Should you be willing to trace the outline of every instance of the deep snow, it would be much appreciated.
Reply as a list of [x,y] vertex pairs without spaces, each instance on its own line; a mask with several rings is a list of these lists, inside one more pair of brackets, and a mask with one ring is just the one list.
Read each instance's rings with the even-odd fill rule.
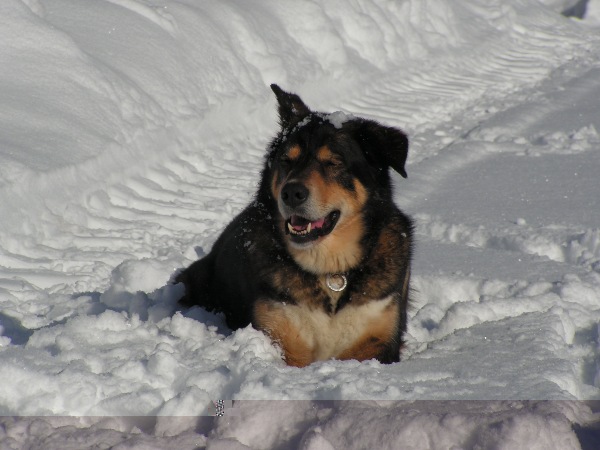
[[[578,448],[593,443],[598,418],[588,400],[600,400],[600,208],[598,176],[600,160],[600,1],[472,0],[444,2],[438,0],[294,2],[290,0],[201,2],[190,0],[3,0],[0,6],[0,377],[0,443],[3,448],[79,448],[86,446],[125,448],[399,448],[516,448]],[[250,200],[257,183],[264,149],[276,129],[275,101],[267,85],[273,82],[298,93],[314,109],[366,117],[405,129],[411,140],[406,180],[396,177],[396,202],[418,222],[409,344],[401,363],[387,366],[375,362],[325,361],[303,369],[285,367],[277,348],[252,327],[231,333],[221,317],[199,309],[176,310],[181,287],[167,285],[172,274],[205,253],[226,223]],[[215,399],[234,399],[224,419],[205,417]],[[583,20],[560,14],[572,6],[586,6]]]

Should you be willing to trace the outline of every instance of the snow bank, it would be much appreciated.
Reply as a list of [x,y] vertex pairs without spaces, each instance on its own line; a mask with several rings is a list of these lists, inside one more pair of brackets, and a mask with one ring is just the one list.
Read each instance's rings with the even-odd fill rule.
[[338,448],[359,449],[370,448],[397,449],[497,448],[502,449],[522,448],[550,450],[581,449],[577,435],[572,430],[572,423],[589,420],[590,416],[586,407],[576,402],[470,402],[464,401],[442,402],[288,402],[269,401],[251,402],[238,402],[227,419],[176,417],[67,418],[63,417],[0,418],[0,440],[6,448],[48,448],[77,449],[96,445],[119,449],[177,448],[182,449],[250,449],[295,448],[305,450],[326,450]]
[[[81,447],[81,442],[126,448],[174,447],[265,448],[289,444],[300,448],[393,447],[397,441],[419,448],[445,448],[449,446],[579,448],[573,424],[585,425],[597,419],[582,400],[599,398],[598,327],[600,320],[600,222],[597,183],[600,113],[596,99],[600,97],[598,0],[590,0],[582,20],[560,15],[577,2],[532,0],[440,2],[432,0],[329,2],[257,1],[213,3],[147,0],[4,0],[0,6],[0,303],[0,441],[4,446]],[[197,308],[181,312],[175,304],[182,287],[167,284],[175,271],[206,253],[225,224],[248,202],[256,186],[265,147],[276,128],[275,102],[267,86],[273,82],[299,93],[309,105],[324,112],[343,111],[330,116],[337,123],[354,114],[404,128],[411,138],[407,180],[397,180],[396,202],[417,220],[418,240],[413,273],[415,290],[404,361],[387,367],[375,362],[325,361],[300,370],[283,365],[279,350],[256,329],[228,330],[222,317]],[[215,399],[236,399],[228,421],[205,417]],[[278,430],[265,438],[267,424]]]

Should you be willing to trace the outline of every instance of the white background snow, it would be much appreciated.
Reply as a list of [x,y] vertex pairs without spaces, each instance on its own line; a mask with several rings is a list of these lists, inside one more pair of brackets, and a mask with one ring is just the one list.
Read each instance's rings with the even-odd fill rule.
[[[587,448],[600,443],[595,400],[600,398],[600,0],[470,0],[326,1],[259,0],[207,2],[191,0],[1,0],[0,11],[0,448],[300,448],[307,449],[368,448]],[[173,273],[207,252],[226,223],[249,202],[257,185],[264,149],[277,127],[275,100],[268,86],[272,82],[297,93],[316,111],[341,111],[405,129],[411,140],[406,180],[395,177],[397,204],[417,220],[417,236],[408,342],[402,363],[385,366],[376,362],[326,361],[302,369],[286,367],[276,346],[252,327],[232,332],[221,317],[197,308],[182,312],[175,306],[182,287],[167,284]],[[223,419],[204,416],[215,399],[234,400]]]

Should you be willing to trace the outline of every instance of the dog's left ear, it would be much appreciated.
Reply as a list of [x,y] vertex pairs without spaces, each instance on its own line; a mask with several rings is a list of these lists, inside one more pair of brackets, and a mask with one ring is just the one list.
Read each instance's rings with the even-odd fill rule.
[[303,102],[298,95],[283,91],[277,84],[271,84],[270,86],[276,96],[279,105],[278,109],[280,121],[280,125],[284,128],[288,127],[288,126],[298,122],[308,115],[309,115],[311,111]]
[[353,125],[354,130],[353,134],[366,156],[385,166],[391,167],[403,177],[407,179],[407,174],[405,170],[405,164],[407,159],[409,142],[407,137],[403,132],[398,129],[381,125],[376,122],[368,120],[359,120]]

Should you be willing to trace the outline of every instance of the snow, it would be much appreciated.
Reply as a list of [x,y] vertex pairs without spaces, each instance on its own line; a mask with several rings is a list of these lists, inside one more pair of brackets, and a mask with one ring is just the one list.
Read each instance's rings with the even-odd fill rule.
[[336,129],[341,129],[344,124],[349,121],[354,119],[355,117],[350,114],[347,114],[341,111],[335,111],[335,112],[325,115],[324,119],[333,125]]
[[[598,445],[600,382],[600,200],[598,182],[600,155],[600,0],[469,0],[445,3],[431,0],[297,2],[289,0],[198,2],[190,0],[2,0],[0,7],[0,295],[0,443],[2,448],[374,448],[533,448],[593,448]],[[254,328],[229,331],[222,316],[196,308],[181,310],[176,305],[182,287],[168,284],[173,274],[207,252],[227,222],[250,201],[258,181],[265,148],[278,126],[271,82],[296,93],[338,127],[350,117],[365,117],[405,129],[411,141],[406,180],[395,176],[397,204],[417,221],[417,236],[407,348],[400,363],[386,366],[374,361],[324,361],[302,369],[285,366],[278,348]],[[212,400],[230,399],[224,418],[210,417]]]

